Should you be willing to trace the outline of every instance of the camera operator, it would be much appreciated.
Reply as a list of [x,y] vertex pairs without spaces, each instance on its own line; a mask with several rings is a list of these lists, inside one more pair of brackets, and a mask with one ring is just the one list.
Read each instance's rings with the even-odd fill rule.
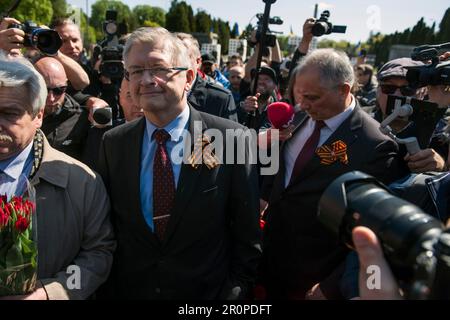
[[[4,50],[8,53],[18,54],[20,49],[24,48],[23,44],[25,35],[24,31],[17,28],[7,28],[12,24],[20,24],[20,22],[13,18],[4,18],[0,25],[0,49]],[[89,85],[89,78],[87,74],[80,66],[64,53],[63,46],[60,49],[54,57],[62,64],[72,86],[77,90],[81,90]]]
[[87,74],[89,79],[89,86],[85,87],[82,92],[79,88],[73,87],[68,89],[68,93],[81,105],[85,105],[91,109],[91,113],[94,108],[101,108],[110,106],[109,102],[99,98],[101,95],[101,87],[100,80],[97,73],[90,64],[83,52],[83,44],[80,29],[72,20],[65,18],[57,19],[51,25],[57,31],[63,40],[63,44],[60,50],[61,52],[75,61],[77,65],[82,67],[83,73]]
[[[425,95],[425,90],[412,88],[409,84],[406,78],[407,68],[424,65],[422,62],[415,61],[409,58],[399,58],[388,62],[379,69],[377,77],[379,83],[377,91],[377,96],[376,105],[373,110],[373,115],[376,120],[380,122],[386,118],[387,103],[388,95],[405,96],[419,99],[423,99]],[[406,175],[409,171],[419,173],[429,171],[446,171],[446,164],[444,158],[448,154],[439,154],[435,148],[427,148],[413,155],[408,154],[404,156],[404,161],[407,166],[404,169]],[[399,118],[390,124],[390,125],[398,137],[409,137],[409,120]],[[365,111],[370,111],[367,107]]]
[[266,66],[260,68],[260,72],[258,77],[257,92],[255,96],[247,96],[245,100],[241,101],[240,105],[241,109],[245,112],[244,115],[248,117],[248,114],[257,112],[260,113],[259,121],[255,124],[254,128],[258,131],[263,128],[268,128],[271,126],[267,116],[267,108],[270,104],[279,100],[277,95],[277,91],[278,79],[275,70]]

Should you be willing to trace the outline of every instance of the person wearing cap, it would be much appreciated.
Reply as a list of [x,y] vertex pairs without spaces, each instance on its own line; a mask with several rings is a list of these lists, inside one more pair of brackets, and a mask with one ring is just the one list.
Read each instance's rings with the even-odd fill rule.
[[377,82],[373,74],[373,67],[368,64],[361,64],[356,67],[357,85],[358,89],[355,95],[359,102],[362,107],[371,106],[375,105],[376,101],[377,87]]
[[[410,87],[406,77],[408,67],[420,66],[424,64],[419,61],[415,61],[409,58],[400,58],[389,61],[378,70],[377,78],[379,85],[377,91],[376,109],[374,113],[374,118],[381,123],[386,116],[387,103],[388,95],[404,96],[418,99],[422,99],[424,94],[423,90]],[[413,155],[408,154],[403,158],[410,172],[421,173],[428,171],[443,171],[447,170],[446,162],[444,158],[445,154],[440,155],[434,148],[427,148]],[[390,124],[391,128],[396,132],[399,137],[403,137],[402,132],[407,135],[404,130],[406,129],[409,122],[402,119],[398,119]]]
[[201,55],[202,60],[201,71],[205,73],[205,74],[209,76],[224,87],[224,88],[229,89],[230,85],[230,83],[228,79],[221,73],[217,65],[216,59],[215,58],[212,54],[208,53]]
[[249,96],[243,101],[240,104],[243,111],[241,115],[242,121],[245,122],[247,118],[253,116],[257,118],[254,122],[253,128],[257,130],[270,127],[270,123],[267,117],[267,106],[272,103],[278,101],[278,98],[276,92],[278,81],[276,73],[272,68],[265,66],[260,68],[257,85],[257,93],[253,96]]

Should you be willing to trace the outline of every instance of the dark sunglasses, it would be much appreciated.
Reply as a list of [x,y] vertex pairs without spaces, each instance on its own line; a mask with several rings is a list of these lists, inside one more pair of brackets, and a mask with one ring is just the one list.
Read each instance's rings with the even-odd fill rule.
[[59,96],[65,93],[67,88],[67,86],[60,86],[62,87],[48,88],[47,87],[48,92],[53,92],[55,96],[56,95]]
[[401,94],[404,96],[414,96],[416,93],[416,89],[408,86],[401,86],[401,87],[393,85],[383,84],[385,85],[380,85],[382,93],[389,95],[391,95],[395,93],[397,89],[400,89]]

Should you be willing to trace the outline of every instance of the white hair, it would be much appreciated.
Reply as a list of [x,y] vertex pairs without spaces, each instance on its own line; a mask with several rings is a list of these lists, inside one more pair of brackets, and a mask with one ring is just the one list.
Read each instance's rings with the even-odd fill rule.
[[34,116],[43,108],[45,107],[47,95],[47,89],[46,84],[42,76],[33,66],[29,61],[24,58],[9,58],[0,49],[0,88],[4,87],[14,89],[23,88],[25,93],[24,99],[27,99],[26,105],[31,107],[30,113]]
[[299,74],[303,73],[306,69],[314,68],[319,71],[320,83],[325,85],[326,87],[330,88],[347,83],[352,87],[355,80],[354,71],[351,63],[348,57],[344,52],[331,49],[318,49],[305,57],[299,64],[293,72],[292,77],[295,77]]
[[186,48],[182,41],[176,37],[176,36],[165,29],[160,27],[142,27],[134,31],[129,37],[126,42],[123,53],[124,62],[126,67],[128,66],[128,55],[133,45],[140,43],[148,44],[152,46],[163,45],[163,51],[170,56],[170,60],[175,67],[190,67],[191,65],[190,58]]

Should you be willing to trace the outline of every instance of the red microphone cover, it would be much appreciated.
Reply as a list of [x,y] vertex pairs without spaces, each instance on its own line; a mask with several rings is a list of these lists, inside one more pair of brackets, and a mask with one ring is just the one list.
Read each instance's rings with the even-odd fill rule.
[[294,117],[295,111],[294,107],[287,103],[283,102],[274,102],[267,107],[267,112],[268,118],[274,128],[279,129],[284,129],[288,127],[291,123]]

